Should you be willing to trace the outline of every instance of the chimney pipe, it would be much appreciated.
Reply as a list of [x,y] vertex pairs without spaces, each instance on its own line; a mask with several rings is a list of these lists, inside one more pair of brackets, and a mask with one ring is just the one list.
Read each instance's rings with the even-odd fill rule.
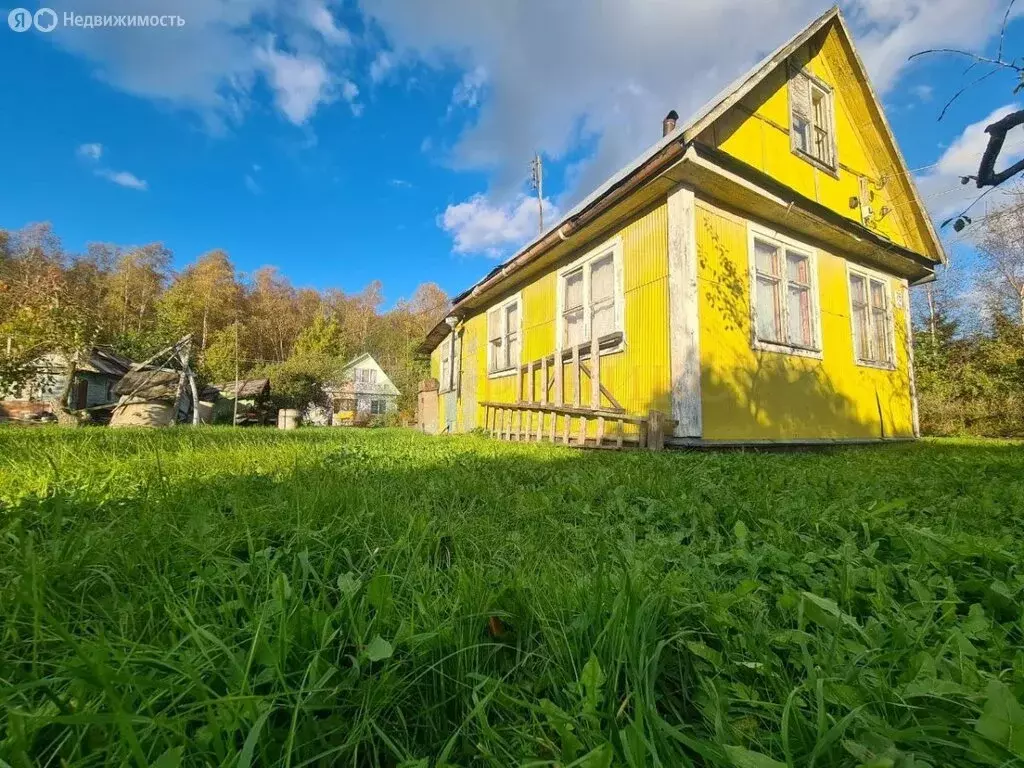
[[677,122],[679,116],[675,110],[671,110],[666,116],[663,121],[663,137],[675,130]]

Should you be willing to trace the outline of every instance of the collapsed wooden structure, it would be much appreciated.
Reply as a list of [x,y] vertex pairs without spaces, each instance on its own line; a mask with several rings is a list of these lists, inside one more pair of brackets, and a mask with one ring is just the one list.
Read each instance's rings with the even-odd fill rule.
[[155,427],[168,426],[178,422],[180,413],[187,419],[190,414],[193,425],[200,423],[199,395],[195,375],[190,366],[192,335],[188,334],[172,345],[163,349],[142,363],[134,364],[117,385],[114,393],[120,396],[111,418],[111,426],[142,426]]
[[[612,449],[634,447],[663,450],[666,431],[670,434],[676,423],[654,409],[645,416],[629,415],[610,391],[601,382],[600,340],[595,337],[590,342],[561,350],[516,368],[515,400],[511,402],[484,401],[484,427],[495,438],[512,441],[559,442],[567,446]],[[572,402],[566,403],[565,367],[568,362]],[[583,405],[584,378],[588,381],[589,402]],[[589,366],[580,357],[589,352]]]

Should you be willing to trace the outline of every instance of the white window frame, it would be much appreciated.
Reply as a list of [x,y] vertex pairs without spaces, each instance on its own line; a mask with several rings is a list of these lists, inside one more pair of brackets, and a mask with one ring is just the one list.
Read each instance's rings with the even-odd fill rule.
[[[806,70],[802,68],[791,73],[788,85],[789,129],[791,137],[791,150],[798,156],[832,175],[836,177],[839,164],[835,112],[835,92],[833,88]],[[799,77],[807,81],[808,102],[805,106],[808,110],[808,149],[804,150],[798,145],[795,127],[795,102],[793,80]],[[813,151],[816,129],[824,130],[828,135],[830,157],[826,160],[816,156]],[[827,125],[819,128],[814,120],[813,97],[815,90],[821,93],[822,97],[827,101],[825,113]]]
[[[892,278],[885,273],[847,261],[846,292],[847,290],[851,340],[854,361],[857,366],[887,370],[896,370],[895,309],[893,292],[891,282]],[[868,321],[868,338],[869,348],[874,342],[873,315],[870,304],[871,294],[871,281],[883,283],[885,290],[888,331],[887,336],[889,360],[863,359],[859,357],[857,348],[853,301],[850,279],[854,273],[867,281]]]
[[[756,350],[780,353],[816,359],[823,357],[817,252],[814,248],[774,230],[748,222],[748,281],[750,296],[750,333],[752,348]],[[769,242],[784,250],[789,249],[807,256],[809,260],[810,282],[810,306],[812,333],[812,346],[806,346],[758,339],[757,324],[757,274],[755,244],[757,239]],[[784,301],[782,307],[782,327],[788,331],[788,301]],[[783,275],[783,295],[788,297],[788,279]]]
[[[623,351],[626,343],[624,311],[623,247],[621,237],[615,237],[594,248],[558,270],[556,276],[556,349],[564,350],[564,305],[565,297],[564,282],[567,275],[586,265],[611,253],[613,266],[614,328],[612,332],[622,334],[619,344],[598,351],[600,355],[614,354]],[[583,294],[584,324],[581,344],[588,345],[591,337],[591,285],[589,270],[584,269]],[[580,352],[581,358],[588,357],[590,353],[589,346]]]
[[[486,348],[486,362],[489,379],[501,378],[515,375],[518,367],[522,366],[524,348],[523,327],[524,316],[522,295],[521,291],[504,299],[500,302],[488,308],[485,313],[487,329]],[[502,324],[501,335],[503,345],[507,342],[507,330],[504,326],[506,319],[507,308],[514,303],[518,306],[516,331],[519,348],[519,358],[511,367],[502,369],[491,369],[491,349],[492,333],[495,329],[491,327],[491,313],[497,311]]]
[[[353,382],[356,387],[372,387],[376,386],[376,376],[377,370],[371,367],[363,368],[358,367],[354,369]],[[357,390],[360,391],[370,391],[368,390]]]
[[[379,397],[371,397],[370,402],[370,415],[384,415],[387,411],[387,403],[386,399]],[[375,404],[377,409],[375,411]]]

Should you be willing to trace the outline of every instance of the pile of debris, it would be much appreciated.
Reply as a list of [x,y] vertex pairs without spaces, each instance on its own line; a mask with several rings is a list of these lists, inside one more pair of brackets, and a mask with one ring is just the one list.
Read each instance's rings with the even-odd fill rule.
[[182,422],[200,423],[203,411],[212,411],[212,403],[200,402],[195,375],[189,364],[192,347],[192,337],[190,333],[173,345],[162,350],[144,362],[133,365],[116,386],[114,393],[120,397],[113,411],[110,424],[114,427],[131,426],[160,427]]

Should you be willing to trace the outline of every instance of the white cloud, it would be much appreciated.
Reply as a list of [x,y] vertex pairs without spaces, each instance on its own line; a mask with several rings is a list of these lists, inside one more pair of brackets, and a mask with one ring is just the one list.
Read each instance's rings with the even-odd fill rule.
[[258,50],[258,59],[264,66],[275,97],[275,103],[288,120],[294,124],[301,125],[310,119],[320,104],[331,100],[330,76],[323,61],[314,57],[290,54],[276,49],[272,40],[267,47]]
[[[270,29],[291,58],[304,65],[306,77],[323,68],[328,81],[346,68],[353,49],[350,33],[339,24],[323,0],[175,0],[172,10],[186,21],[181,27],[71,29],[60,26],[45,39],[87,61],[96,77],[123,91],[200,115],[209,128],[218,132],[242,120],[250,108],[255,86],[264,77],[275,91],[275,101],[292,123],[298,114],[309,118],[305,102],[314,110],[324,101],[312,99],[312,86],[307,84],[303,96],[281,98],[263,43]],[[161,0],[52,0],[47,4],[61,14],[68,12],[105,15],[167,14],[169,4]]]
[[[500,257],[506,250],[520,245],[538,234],[538,220],[537,199],[519,195],[513,202],[503,206],[491,205],[483,195],[477,195],[464,202],[448,206],[444,213],[438,217],[438,223],[453,239],[455,252],[467,254],[484,254],[494,258]],[[559,212],[549,199],[544,199],[545,222],[549,225],[559,217]]]
[[[984,127],[1020,108],[1018,104],[1009,104],[999,108],[978,122],[968,125],[963,131],[945,150],[934,167],[928,169],[916,176],[918,187],[925,204],[936,218],[942,219],[959,212],[972,203],[981,193],[973,181],[965,185],[960,184],[961,177],[976,175],[981,157],[989,139]],[[996,169],[1007,166],[1024,156],[1024,131],[1018,130],[1007,135]]]
[[[853,0],[843,3],[857,34],[857,45],[873,77],[875,86],[884,92],[894,86],[899,76],[908,65],[908,57],[925,49],[943,47],[979,50],[989,38],[998,33],[1007,4],[1005,0],[911,0]],[[1014,16],[1024,13],[1024,9],[1014,8]]]
[[452,106],[464,106],[470,108],[476,107],[479,103],[481,92],[487,81],[487,73],[483,67],[478,66],[474,69],[465,73],[460,81],[453,90],[452,101]]
[[[411,3],[406,0],[360,0],[365,15],[382,30],[391,50],[402,59],[442,68],[456,62],[464,74],[451,99],[454,104],[475,110],[475,120],[455,143],[449,161],[453,168],[491,172],[491,193],[498,202],[510,200],[520,189],[527,161],[538,150],[557,162],[578,151],[581,145],[594,147],[576,166],[563,206],[581,197],[659,138],[661,121],[668,109],[676,108],[684,118],[826,8],[824,0],[724,0],[702,3],[643,0],[602,5],[598,13],[589,1],[505,3],[497,13],[492,4],[469,0],[435,0],[429,3]],[[882,93],[891,88],[907,65],[908,54],[935,45],[979,47],[997,30],[1005,0],[975,0],[968,9],[964,0],[845,0],[844,9],[875,82]]]
[[912,91],[919,101],[924,102],[931,101],[934,95],[934,90],[933,86],[925,84],[920,84],[912,88]]
[[369,71],[370,80],[375,84],[382,82],[387,78],[397,65],[397,60],[394,54],[387,50],[380,50],[371,65]]
[[98,161],[101,157],[104,149],[100,143],[86,143],[79,146],[76,153],[81,157],[92,162]]
[[108,180],[120,186],[145,192],[148,188],[148,183],[144,180],[140,179],[130,172],[124,171],[115,171],[104,168],[99,168],[94,172],[99,176]]
[[354,116],[359,117],[363,112],[364,106],[357,100],[360,92],[358,87],[353,81],[346,79],[341,86],[341,93],[342,97],[349,105]]
[[309,0],[301,5],[303,16],[313,29],[320,33],[325,40],[335,45],[347,46],[352,44],[351,34],[344,28],[338,26],[332,13],[323,3]]
[[398,178],[394,178],[389,181],[390,185],[397,188],[403,188],[405,189],[412,188],[412,183],[406,180]]
[[104,147],[98,143],[84,143],[77,148],[76,154],[92,166],[93,173],[98,177],[103,178],[123,187],[144,191],[148,190],[148,183],[128,171],[116,171],[101,165],[100,161],[104,154]]

